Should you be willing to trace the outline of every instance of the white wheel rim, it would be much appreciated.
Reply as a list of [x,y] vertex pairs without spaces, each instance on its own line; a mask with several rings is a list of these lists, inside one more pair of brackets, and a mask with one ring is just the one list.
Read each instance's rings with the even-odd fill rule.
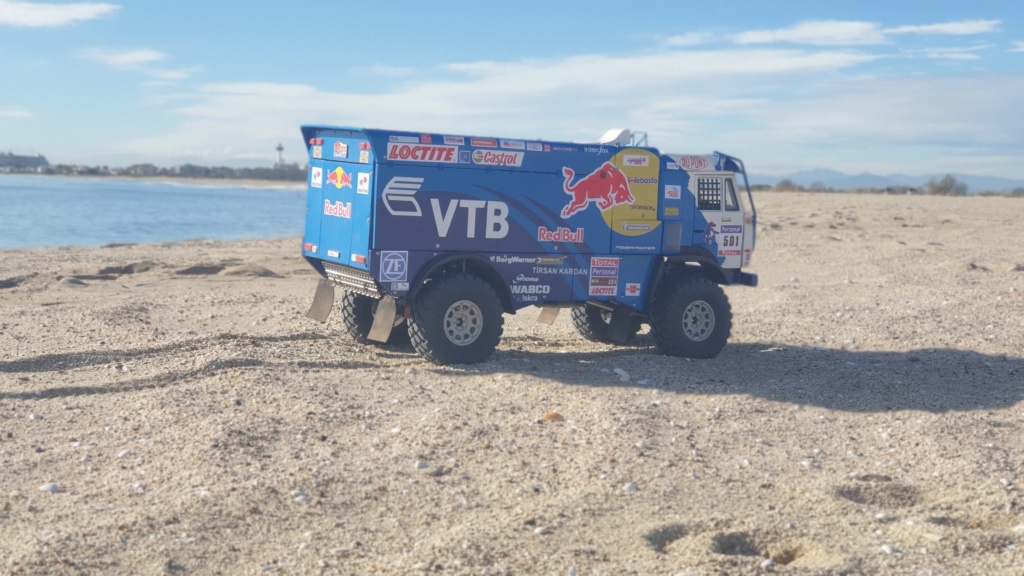
[[460,300],[451,305],[446,312],[444,318],[444,328],[445,334],[449,341],[459,346],[466,346],[471,344],[479,338],[483,327],[483,316],[481,310],[474,302],[467,300]]
[[715,316],[713,308],[706,302],[702,300],[697,300],[689,304],[684,311],[682,317],[682,325],[683,331],[687,338],[693,341],[702,341],[708,338],[714,330],[715,324]]

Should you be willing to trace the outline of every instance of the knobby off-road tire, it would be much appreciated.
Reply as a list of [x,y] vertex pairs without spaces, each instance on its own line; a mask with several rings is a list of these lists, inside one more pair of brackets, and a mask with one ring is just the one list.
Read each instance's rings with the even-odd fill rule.
[[502,307],[498,296],[492,287],[480,278],[469,274],[454,274],[442,277],[425,285],[417,297],[409,321],[409,333],[413,346],[423,357],[437,364],[470,364],[482,362],[492,355],[503,333]]
[[651,321],[654,340],[658,350],[665,355],[699,359],[713,358],[725,347],[731,331],[731,307],[722,288],[703,276],[684,274],[667,280],[668,284],[660,286],[656,294]]
[[[609,337],[610,329],[611,313],[591,304],[585,304],[578,306],[574,306],[571,311],[571,317],[574,328],[585,339],[594,342],[612,344],[622,344],[613,340]],[[634,318],[629,337],[630,340],[641,330],[641,322]]]
[[[346,290],[343,295],[340,307],[343,324],[346,332],[357,342],[364,344],[382,344],[384,343],[369,340],[368,336],[373,323],[373,317],[378,301],[373,298]],[[390,345],[405,345],[410,342],[408,327],[404,322],[393,327],[386,343]]]

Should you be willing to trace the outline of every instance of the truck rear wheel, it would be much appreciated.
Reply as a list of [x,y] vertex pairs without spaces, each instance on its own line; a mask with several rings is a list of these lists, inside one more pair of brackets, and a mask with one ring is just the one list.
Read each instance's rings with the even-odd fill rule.
[[[574,328],[585,339],[594,342],[614,344],[620,343],[610,339],[610,332],[611,312],[590,304],[585,304],[578,306],[574,306],[571,311],[571,317]],[[633,318],[629,338],[634,337],[642,327],[639,318]]]
[[[373,322],[373,317],[378,300],[367,296],[346,290],[343,295],[340,307],[343,324],[346,332],[357,342],[364,344],[382,344],[368,339]],[[401,345],[408,344],[410,340],[408,330],[402,321],[393,327],[386,344],[393,345]]]
[[420,354],[435,364],[470,364],[482,362],[492,355],[501,337],[503,330],[502,307],[498,296],[492,287],[480,278],[469,274],[456,274],[444,276],[425,285],[417,297],[409,321],[409,334],[413,345]]
[[654,313],[651,317],[653,335],[656,346],[661,353],[672,356],[703,359],[715,357],[725,346],[731,331],[731,309],[727,298],[721,287],[703,276],[683,275],[674,284],[660,286],[654,302]]

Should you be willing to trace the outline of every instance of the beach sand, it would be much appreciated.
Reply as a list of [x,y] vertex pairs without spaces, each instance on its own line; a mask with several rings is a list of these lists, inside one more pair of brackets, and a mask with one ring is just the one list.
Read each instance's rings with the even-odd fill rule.
[[782,193],[758,194],[758,242],[751,269],[760,275],[759,288],[727,287],[734,317],[731,342],[716,360],[694,361],[658,356],[642,335],[633,346],[591,344],[576,335],[564,310],[552,327],[536,323],[535,307],[506,318],[504,339],[491,361],[470,367],[438,367],[405,348],[358,345],[344,335],[337,312],[323,325],[304,317],[319,279],[300,256],[300,238],[2,251],[0,255],[0,572],[11,574],[767,574],[1021,574],[1024,569],[1024,245],[1024,201],[1019,199]]

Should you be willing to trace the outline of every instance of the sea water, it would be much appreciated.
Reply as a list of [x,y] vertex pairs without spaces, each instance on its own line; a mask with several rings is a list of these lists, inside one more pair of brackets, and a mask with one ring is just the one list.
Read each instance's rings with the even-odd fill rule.
[[302,184],[285,183],[275,187],[245,187],[225,181],[224,185],[204,185],[186,182],[156,182],[127,179],[20,175],[0,175],[0,249],[53,246],[100,246],[108,244],[164,242],[198,238],[220,240],[302,236],[305,207],[305,194]]

